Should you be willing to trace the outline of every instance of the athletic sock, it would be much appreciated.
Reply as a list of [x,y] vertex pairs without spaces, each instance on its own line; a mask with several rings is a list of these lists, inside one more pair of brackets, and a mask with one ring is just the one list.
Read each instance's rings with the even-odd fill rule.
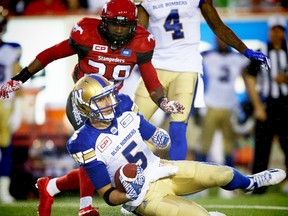
[[92,204],[93,201],[91,196],[87,196],[85,197],[81,197],[80,200],[80,209],[87,208],[85,207],[92,206],[93,202]]
[[50,196],[53,196],[61,192],[58,188],[56,184],[56,182],[58,178],[54,178],[50,180],[47,185],[46,189]]
[[186,124],[182,122],[170,122],[169,127],[169,133],[171,140],[171,145],[169,151],[169,156],[170,160],[185,160],[187,155],[188,147],[186,137],[187,124]]
[[93,197],[94,193],[94,187],[90,179],[88,174],[85,169],[81,167],[79,170],[80,170],[80,197],[83,198],[81,197],[86,197],[88,196]]
[[224,189],[229,190],[242,189],[246,189],[250,186],[251,182],[251,181],[248,177],[244,175],[234,168],[232,168],[234,173],[234,175],[232,179],[227,185],[222,187]]
[[66,175],[59,178],[58,178],[56,182],[57,186],[57,187],[60,191],[79,190],[80,186],[79,180],[80,170],[78,169],[74,169],[67,173]]

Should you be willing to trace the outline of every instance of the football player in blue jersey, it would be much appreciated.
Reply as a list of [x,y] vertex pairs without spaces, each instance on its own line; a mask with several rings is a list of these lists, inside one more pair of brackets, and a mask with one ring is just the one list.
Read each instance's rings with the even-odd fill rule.
[[[203,82],[202,77],[203,73],[202,64],[202,58],[200,52],[201,31],[200,30],[201,16],[205,19],[210,28],[221,40],[241,53],[251,60],[269,67],[271,61],[262,53],[249,49],[228,26],[223,23],[214,5],[212,0],[159,0],[155,1],[147,0],[134,0],[139,3],[138,8],[138,22],[152,33],[155,39],[156,44],[152,60],[153,64],[156,69],[158,77],[164,88],[167,94],[171,100],[179,101],[185,108],[182,115],[174,114],[169,115],[169,134],[171,137],[171,147],[169,150],[169,159],[174,160],[182,160],[186,158],[188,147],[186,136],[187,126],[192,102],[194,107],[204,107],[203,95]],[[154,114],[158,108],[149,97],[143,81],[141,81],[136,90],[134,101],[139,107],[142,114],[149,120]]]
[[[19,124],[21,120],[13,121],[12,124],[11,118],[15,109],[16,98],[20,95],[20,91],[16,93],[12,93],[10,98],[6,100],[0,100],[0,203],[12,203],[14,200],[9,191],[11,181],[12,161],[12,138],[13,130],[15,130]],[[6,33],[7,27],[9,20],[9,14],[8,10],[4,8],[0,4],[0,85],[1,85],[9,81],[10,77],[16,74],[22,68],[20,64],[20,60],[22,53],[22,49],[20,44],[14,42],[3,40],[2,36]]]
[[[191,215],[192,211],[195,215],[204,216],[214,215],[193,201],[180,197],[180,195],[189,195],[213,187],[221,187],[227,190],[242,189],[248,191],[264,186],[276,185],[286,177],[285,171],[278,169],[271,169],[249,176],[244,175],[232,167],[185,160],[172,161],[160,159],[148,148],[144,140],[149,142],[159,149],[167,148],[170,143],[170,135],[164,130],[156,127],[143,118],[135,103],[126,95],[116,93],[114,85],[110,84],[104,77],[97,75],[87,75],[78,80],[72,92],[72,98],[81,114],[88,117],[83,126],[74,133],[67,143],[67,149],[71,156],[84,168],[98,193],[107,203],[112,206],[121,204],[125,210],[141,215],[161,215],[180,216]],[[40,206],[49,200],[52,206],[54,195],[60,192],[63,184],[76,186],[77,182],[71,182],[68,175],[58,178],[40,178],[37,182],[40,194]],[[115,188],[114,176],[117,169],[128,163],[135,163],[138,167],[136,177],[128,181],[121,173],[119,178],[124,187],[126,192],[122,192]]]

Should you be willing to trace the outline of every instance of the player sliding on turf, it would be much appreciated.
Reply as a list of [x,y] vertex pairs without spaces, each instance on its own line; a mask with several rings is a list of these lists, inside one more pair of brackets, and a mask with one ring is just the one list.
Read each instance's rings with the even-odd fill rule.
[[[103,77],[96,75],[88,75],[78,80],[72,92],[73,99],[80,112],[88,118],[83,126],[73,134],[67,143],[67,148],[72,157],[86,170],[96,190],[106,203],[112,206],[121,204],[128,211],[143,215],[157,215],[184,216],[193,214],[199,216],[210,216],[209,212],[201,206],[191,200],[186,199],[179,196],[191,194],[213,187],[221,187],[227,190],[241,189],[248,191],[264,186],[268,186],[278,184],[286,177],[286,173],[280,169],[270,169],[251,176],[246,176],[233,167],[190,161],[174,161],[162,160],[151,152],[143,140],[147,140],[157,148],[163,149],[169,146],[170,138],[167,132],[151,124],[138,112],[138,108],[128,96],[114,93],[114,87]],[[72,184],[68,174],[60,178],[40,178],[37,182],[40,195],[40,201],[39,208],[43,207],[50,208],[53,202],[53,196],[67,186]],[[135,180],[131,182],[124,182],[123,178],[119,178],[125,186],[126,193],[115,189],[114,174],[119,167],[128,163],[135,163],[139,166]],[[46,203],[48,199],[50,206]]]

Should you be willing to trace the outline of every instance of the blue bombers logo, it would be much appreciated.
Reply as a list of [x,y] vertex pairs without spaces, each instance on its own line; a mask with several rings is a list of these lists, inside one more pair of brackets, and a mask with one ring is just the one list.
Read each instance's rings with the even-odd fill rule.
[[129,49],[122,49],[121,52],[121,56],[123,56],[130,57],[131,55],[131,50]]

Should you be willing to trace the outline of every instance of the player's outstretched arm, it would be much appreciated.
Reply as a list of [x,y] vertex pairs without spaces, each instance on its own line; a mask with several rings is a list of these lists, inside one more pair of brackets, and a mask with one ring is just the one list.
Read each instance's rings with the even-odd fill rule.
[[143,64],[139,65],[139,69],[143,80],[152,100],[165,112],[169,114],[182,114],[185,108],[183,105],[176,101],[171,101],[165,96],[164,89],[158,78],[157,73],[153,65],[152,65],[151,61],[150,61]]
[[[4,99],[9,98],[9,94],[20,89],[23,84],[24,83],[35,73],[41,69],[42,69],[41,64],[36,58],[29,66],[24,68],[17,74],[13,77],[7,82],[0,87],[0,98]],[[41,68],[38,70],[34,70],[32,73],[29,69],[29,67],[34,69],[35,68]]]
[[216,9],[213,4],[212,0],[205,0],[203,4],[201,6],[201,12],[207,23],[214,33],[223,41],[230,46],[234,48],[251,60],[259,62],[259,63],[264,65],[269,68],[271,67],[270,61],[268,57],[264,54],[260,52],[254,51],[248,48],[238,37],[228,26],[224,24],[219,15]]
[[19,72],[19,73],[6,83],[4,85],[0,86],[0,99],[3,98],[1,99],[9,98],[9,94],[21,88],[22,85],[36,73],[43,69],[47,65],[55,60],[69,56],[70,56],[76,53],[69,44],[69,40],[67,39],[55,45],[50,47],[39,53],[33,61],[26,67]]

